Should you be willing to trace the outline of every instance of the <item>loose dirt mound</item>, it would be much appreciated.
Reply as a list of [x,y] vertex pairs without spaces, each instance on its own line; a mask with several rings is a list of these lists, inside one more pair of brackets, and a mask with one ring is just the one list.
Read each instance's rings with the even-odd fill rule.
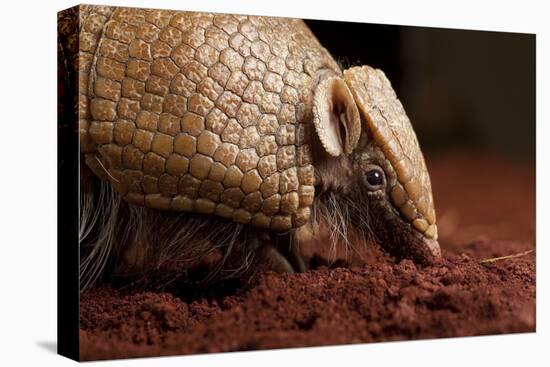
[[422,268],[407,260],[395,263],[375,248],[369,248],[363,259],[368,265],[348,268],[336,267],[349,261],[329,262],[324,251],[309,252],[310,264],[318,266],[315,271],[294,275],[264,274],[253,284],[243,288],[227,284],[208,290],[208,294],[192,293],[182,289],[169,292],[120,291],[108,286],[93,289],[84,294],[81,301],[81,357],[86,360],[97,359],[164,355],[371,342],[535,331],[535,259],[534,252],[515,258],[480,264],[481,259],[510,255],[534,249],[535,225],[535,197],[534,170],[490,158],[455,155],[431,162],[430,167],[439,217],[440,241],[446,258],[434,266]]

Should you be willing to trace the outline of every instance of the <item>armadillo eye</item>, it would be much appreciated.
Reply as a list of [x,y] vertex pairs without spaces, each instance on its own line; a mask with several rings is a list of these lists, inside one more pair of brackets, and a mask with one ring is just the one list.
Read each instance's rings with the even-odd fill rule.
[[381,168],[373,168],[369,170],[368,170],[366,174],[365,179],[367,186],[369,190],[374,191],[380,189],[385,183],[385,177],[384,173]]

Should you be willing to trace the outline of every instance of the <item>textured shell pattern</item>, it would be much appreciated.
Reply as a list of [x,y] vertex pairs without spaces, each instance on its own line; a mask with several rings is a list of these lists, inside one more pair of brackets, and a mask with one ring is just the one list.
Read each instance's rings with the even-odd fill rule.
[[415,133],[404,109],[389,81],[382,71],[366,66],[350,68],[344,72],[344,77],[353,92],[359,108],[364,114],[368,129],[372,134],[374,141],[381,149],[395,171],[398,182],[391,190],[390,195],[393,205],[398,209],[402,216],[427,237],[437,239],[436,215],[434,208],[430,177]]
[[314,169],[312,165],[310,139],[312,132],[312,88],[317,73],[325,68],[341,76],[341,71],[326,49],[322,47],[303,21],[295,19],[228,15],[128,8],[80,6],[79,23],[79,98],[78,107],[81,150],[88,165],[96,175],[108,180],[129,203],[160,209],[210,214],[275,231],[284,231],[304,225],[309,218],[314,195]]

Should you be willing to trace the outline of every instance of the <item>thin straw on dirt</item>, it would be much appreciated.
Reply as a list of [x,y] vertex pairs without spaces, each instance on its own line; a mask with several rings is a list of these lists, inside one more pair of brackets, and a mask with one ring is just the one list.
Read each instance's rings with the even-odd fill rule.
[[517,258],[527,255],[533,252],[534,250],[533,249],[519,253],[505,256],[493,258],[485,259],[480,261],[481,264],[497,262],[498,261],[510,259]]

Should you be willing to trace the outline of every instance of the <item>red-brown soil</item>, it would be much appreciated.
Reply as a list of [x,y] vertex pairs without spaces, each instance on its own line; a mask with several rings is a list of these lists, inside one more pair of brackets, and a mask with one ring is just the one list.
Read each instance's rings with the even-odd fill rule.
[[441,243],[444,259],[439,264],[422,268],[407,260],[396,263],[372,245],[360,259],[328,261],[328,249],[306,248],[306,253],[315,270],[295,275],[264,274],[251,285],[240,287],[233,283],[218,286],[201,293],[184,289],[161,292],[138,290],[117,290],[107,284],[90,290],[81,297],[81,358],[85,360],[263,349],[479,335],[535,331],[535,251],[513,258],[489,262],[479,262],[484,259],[516,254],[535,249],[535,182],[534,163],[530,166],[488,156],[454,154],[428,160],[437,208]]

